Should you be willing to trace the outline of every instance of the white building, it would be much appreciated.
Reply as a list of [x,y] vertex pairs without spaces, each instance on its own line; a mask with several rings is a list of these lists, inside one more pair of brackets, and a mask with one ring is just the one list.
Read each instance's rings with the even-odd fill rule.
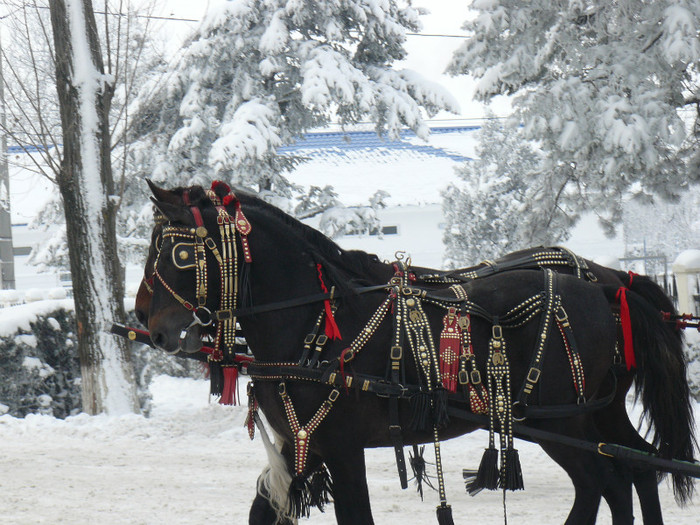
[[[347,235],[336,240],[347,249],[361,249],[375,254],[386,260],[393,260],[397,251],[404,251],[416,265],[438,268],[442,266],[444,247],[442,240],[444,224],[441,191],[455,179],[454,168],[474,157],[479,126],[472,123],[456,123],[450,126],[435,127],[427,144],[408,131],[397,141],[382,140],[374,131],[327,131],[309,134],[307,139],[282,151],[308,157],[309,161],[301,165],[289,176],[293,182],[305,187],[332,185],[343,203],[349,206],[366,204],[379,189],[389,194],[385,201],[388,206],[378,212],[384,235]],[[48,179],[31,171],[31,159],[25,154],[11,151],[11,200],[17,289],[50,288],[67,284],[57,273],[37,273],[36,268],[27,264],[29,250],[53,234],[51,229],[33,229],[29,226],[57,188]],[[593,219],[586,216],[574,230],[567,246],[581,255],[593,259],[624,256],[624,246],[620,239],[607,239]],[[127,290],[135,290],[141,278],[141,269],[128,267],[127,272]],[[320,218],[316,216],[309,224],[317,225]]]

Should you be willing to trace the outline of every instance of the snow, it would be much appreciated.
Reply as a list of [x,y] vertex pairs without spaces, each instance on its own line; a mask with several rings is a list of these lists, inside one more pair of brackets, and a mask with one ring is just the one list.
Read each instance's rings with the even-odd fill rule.
[[2,309],[2,314],[0,317],[0,337],[5,337],[10,336],[16,333],[19,328],[25,331],[31,331],[30,323],[35,322],[39,316],[45,316],[50,314],[61,308],[68,310],[73,310],[73,299],[64,299],[62,300],[48,300],[35,302]]
[[[246,407],[225,407],[209,402],[207,381],[159,376],[152,381],[153,410],[150,418],[131,414],[116,416],[82,414],[62,420],[36,414],[21,419],[0,415],[0,433],[3,443],[0,455],[4,475],[0,476],[0,504],[3,524],[22,525],[27,523],[78,524],[98,523],[115,524],[187,524],[210,523],[247,524],[248,510],[254,496],[256,478],[267,462],[260,437],[251,442],[243,425]],[[508,523],[562,523],[573,501],[573,491],[567,476],[534,444],[518,441],[526,490],[507,494]],[[443,443],[441,450],[446,478],[448,501],[452,506],[455,523],[503,524],[502,493],[485,491],[472,498],[465,493],[460,469],[477,467],[488,438],[486,433],[478,432]],[[435,523],[436,494],[428,489],[422,503],[411,482],[408,490],[401,491],[391,448],[366,450],[368,481],[376,523]],[[666,522],[682,525],[696,524],[700,506],[698,499],[685,508],[676,507],[667,481],[659,485]],[[335,524],[331,507],[324,514],[314,511],[310,519],[299,523]],[[610,514],[604,503],[599,513],[598,525],[611,524]],[[426,446],[426,460],[433,461],[432,446]],[[637,505],[635,515],[641,520]]]
[[700,270],[700,250],[696,249],[692,249],[681,252],[673,263],[673,271],[678,272],[683,271],[687,272]]

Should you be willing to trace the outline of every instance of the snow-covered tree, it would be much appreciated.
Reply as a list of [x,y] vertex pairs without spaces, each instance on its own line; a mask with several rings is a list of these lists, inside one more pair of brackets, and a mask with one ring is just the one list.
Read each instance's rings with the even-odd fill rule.
[[318,213],[337,203],[329,186],[313,188],[304,198],[288,172],[304,159],[279,154],[279,148],[299,140],[307,131],[333,123],[345,126],[368,120],[375,124],[377,132],[394,139],[407,126],[424,138],[429,132],[423,117],[444,109],[457,110],[457,103],[441,88],[412,71],[394,68],[403,57],[406,33],[420,30],[419,12],[404,0],[232,0],[212,8],[163,80],[148,83],[132,112],[140,118],[133,153],[143,175],[169,185],[207,184],[214,178],[288,199],[300,196],[302,215],[313,209]]
[[[557,1],[475,0],[472,5],[477,15],[463,26],[472,36],[455,53],[449,70],[455,74],[470,74],[478,79],[476,97],[487,102],[499,94],[513,95],[514,118],[523,125],[523,137],[536,140],[547,159],[545,174],[564,197],[580,196],[580,207],[599,210],[609,228],[619,222],[621,198],[624,194],[655,195],[673,199],[699,178],[697,138],[699,101],[697,68],[700,55],[700,4],[694,1],[674,0],[642,1],[571,0]],[[530,212],[540,213],[540,209],[532,204]]]
[[[24,149],[25,169],[35,171],[55,183],[60,172],[63,140],[58,102],[55,89],[55,58],[48,0],[29,0],[12,8],[3,19],[4,42],[0,50],[4,68],[3,80],[6,97],[7,122],[3,129],[11,144]],[[126,137],[133,122],[127,109],[145,71],[159,55],[153,40],[149,19],[143,16],[149,9],[147,2],[139,2],[138,7],[120,0],[110,1],[101,4],[103,12],[98,14],[97,25],[101,47],[105,55],[105,72],[113,81],[113,94],[109,107],[110,137],[115,179],[116,202],[127,207],[133,202],[133,193],[128,181],[131,157]],[[63,206],[60,193],[56,192],[32,223],[32,227],[49,231],[46,242],[34,247],[30,260],[41,269],[52,267],[67,271],[69,267]],[[146,250],[134,250],[133,240],[125,233],[120,236],[120,258],[129,261]],[[130,225],[124,220],[119,220],[119,232],[129,232]]]
[[508,252],[539,244],[552,244],[565,239],[569,228],[577,216],[571,209],[571,203],[560,194],[560,190],[543,167],[546,160],[541,152],[528,141],[523,139],[523,130],[492,118],[482,127],[476,152],[478,158],[467,162],[456,170],[460,180],[448,186],[443,192],[443,210],[446,220],[444,242],[446,247],[445,263],[448,268],[455,268],[475,264],[485,259],[494,259]]
[[66,232],[74,294],[81,375],[83,410],[89,413],[123,413],[139,410],[132,365],[126,344],[109,334],[106,329],[113,321],[126,319],[123,304],[124,289],[123,274],[116,248],[116,213],[118,201],[112,173],[109,114],[114,88],[113,77],[106,74],[91,0],[51,0],[50,7],[55,56],[55,74],[62,128],[63,153],[56,179],[65,211]]

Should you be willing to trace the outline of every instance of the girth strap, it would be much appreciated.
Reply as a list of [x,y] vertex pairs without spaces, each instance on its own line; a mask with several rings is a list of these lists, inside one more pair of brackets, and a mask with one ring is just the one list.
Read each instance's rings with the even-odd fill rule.
[[529,371],[517,397],[518,402],[522,405],[526,407],[529,396],[540,379],[542,363],[547,345],[550,328],[554,321],[554,311],[558,301],[558,297],[556,294],[556,286],[557,282],[556,275],[551,269],[544,270],[545,280],[545,305],[540,324],[539,335],[537,342],[537,346],[533,355]]
[[[393,341],[389,357],[389,380],[391,384],[399,385],[403,382],[401,377],[403,373],[402,365],[403,361],[404,333],[402,325],[406,307],[404,302],[398,293],[393,302],[394,309],[393,322]],[[406,489],[408,485],[407,472],[403,445],[402,430],[399,417],[399,402],[400,394],[389,396],[389,433],[395,453],[397,468],[402,489]],[[399,261],[397,263],[401,276],[402,284],[407,284],[407,276],[408,270],[403,262]]]

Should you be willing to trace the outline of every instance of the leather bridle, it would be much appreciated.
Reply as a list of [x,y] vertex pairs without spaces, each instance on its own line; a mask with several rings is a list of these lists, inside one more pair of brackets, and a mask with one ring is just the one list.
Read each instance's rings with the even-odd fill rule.
[[[195,227],[177,226],[169,222],[163,226],[158,253],[154,265],[153,276],[179,304],[192,313],[193,320],[180,334],[180,346],[191,328],[197,325],[205,327],[214,324],[216,329],[214,348],[211,357],[212,361],[222,361],[225,353],[231,356],[235,353],[237,319],[234,313],[238,307],[239,285],[239,252],[237,244],[237,236],[241,243],[243,256],[246,264],[252,262],[247,237],[251,230],[250,224],[243,213],[237,198],[227,185],[223,185],[228,193],[222,199],[213,191],[208,191],[207,195],[217,211],[217,221],[221,242],[221,250],[205,228],[200,207],[191,204],[188,192],[183,193],[183,201],[188,205],[194,219]],[[195,286],[196,305],[187,300],[175,290],[158,270],[159,262],[164,255],[163,246],[167,238],[173,245],[169,255],[175,267],[182,270],[194,269],[196,277]],[[220,294],[219,308],[213,312],[207,307],[208,289],[208,275],[207,252],[216,259],[219,268]],[[236,208],[233,217],[227,210],[228,205],[232,205]]]

